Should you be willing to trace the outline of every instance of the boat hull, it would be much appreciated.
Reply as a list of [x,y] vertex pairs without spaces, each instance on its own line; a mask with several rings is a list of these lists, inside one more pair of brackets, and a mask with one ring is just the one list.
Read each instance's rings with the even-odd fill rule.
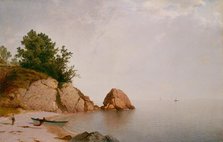
[[57,125],[61,126],[65,125],[68,121],[58,121],[54,120],[56,121],[52,120],[48,120],[37,118],[30,118],[33,120],[34,124],[45,123],[53,125]]

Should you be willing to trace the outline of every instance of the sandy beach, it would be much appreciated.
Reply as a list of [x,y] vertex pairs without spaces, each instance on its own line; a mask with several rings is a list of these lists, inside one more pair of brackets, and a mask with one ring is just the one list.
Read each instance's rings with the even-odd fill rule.
[[53,126],[42,125],[40,126],[34,126],[32,123],[31,117],[42,118],[44,117],[49,118],[55,117],[59,115],[60,114],[48,112],[26,112],[19,114],[15,115],[16,120],[14,125],[11,125],[11,121],[9,117],[0,117],[0,142],[63,142],[67,140],[63,140],[59,139],[67,135],[73,135],[69,133],[63,130],[64,129],[59,127]]

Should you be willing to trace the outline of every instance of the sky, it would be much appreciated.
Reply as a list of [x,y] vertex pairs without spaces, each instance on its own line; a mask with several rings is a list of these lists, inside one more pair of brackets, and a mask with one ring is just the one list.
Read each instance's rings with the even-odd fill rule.
[[223,96],[223,0],[68,0],[64,1],[56,0],[19,0],[0,0],[0,45],[6,46],[8,50],[15,54],[23,37],[32,29],[38,32],[42,32],[48,35],[52,40],[56,42],[58,47],[65,45],[68,50],[74,53],[69,65],[74,65],[81,77],[73,79],[73,84],[93,100],[97,102],[102,102],[107,93],[113,88],[118,88],[122,90],[129,96],[131,100],[157,98],[203,98],[207,97],[220,98]]

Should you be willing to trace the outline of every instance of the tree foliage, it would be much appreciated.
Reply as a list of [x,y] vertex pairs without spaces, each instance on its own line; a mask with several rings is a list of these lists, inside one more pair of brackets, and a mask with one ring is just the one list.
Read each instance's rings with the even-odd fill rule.
[[20,65],[19,64],[18,59],[15,57],[14,56],[11,60],[10,64],[16,66]]
[[5,46],[1,46],[0,49],[0,63],[2,64],[6,64],[10,61],[8,61],[11,56],[12,56],[10,52],[9,52]]
[[20,43],[24,46],[23,48],[19,47],[17,48],[18,54],[17,52],[16,56],[19,60],[19,63],[22,67],[36,70],[47,74],[54,78],[60,82],[71,82],[71,80],[75,75],[76,77],[76,70],[74,70],[74,66],[69,67],[68,65],[69,61],[72,56],[72,53],[67,50],[64,45],[61,49],[55,47],[56,43],[51,40],[46,34],[42,33],[37,33],[36,31],[32,30],[26,34],[23,38],[22,42]]

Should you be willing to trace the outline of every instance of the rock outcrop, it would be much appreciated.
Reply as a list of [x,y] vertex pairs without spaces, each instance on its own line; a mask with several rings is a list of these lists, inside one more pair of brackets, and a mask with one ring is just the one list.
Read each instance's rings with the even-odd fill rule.
[[90,100],[88,96],[84,96],[84,94],[78,89],[74,87],[73,87],[71,83],[65,83],[59,91],[59,96],[61,101],[61,105],[64,106],[64,109],[69,112],[77,112],[90,111],[94,110],[94,103]]
[[107,136],[104,136],[98,132],[94,132],[88,133],[89,132],[86,132],[79,134],[73,138],[72,137],[71,142],[118,142],[120,141],[115,138],[111,136],[105,135]]
[[[58,106],[56,102],[57,90],[58,82],[55,80],[51,78],[46,79],[40,80],[39,80],[32,83],[28,89],[26,91],[21,88],[19,89],[21,94],[16,95],[20,98],[18,98],[22,104],[23,107],[30,110],[35,110],[48,111],[55,112],[59,110]],[[22,92],[24,93],[21,93]]]
[[104,100],[104,103],[103,101],[104,106],[102,106],[102,109],[108,110],[109,109],[126,110],[124,109],[135,109],[135,108],[131,103],[128,97],[122,90],[113,88],[107,95]]
[[[36,71],[19,67],[4,66],[0,66],[1,73],[0,76],[0,107],[11,107],[16,108],[21,107],[30,110],[34,110],[56,112],[72,112],[70,113],[91,111],[101,109],[93,103],[88,96],[86,96],[77,88],[73,87],[71,83],[64,83],[61,87],[55,79],[51,78],[45,74],[37,72]],[[122,91],[118,89],[112,89],[107,95],[104,100],[103,104],[105,104],[101,108],[106,110],[109,109],[115,109],[119,110],[128,109],[133,109],[135,108],[131,103],[129,99],[126,94]]]
[[0,106],[10,107],[15,104],[17,105],[14,107],[21,107],[25,109],[32,110],[36,110],[54,112],[72,112],[70,113],[79,112],[90,111],[94,110],[94,103],[78,89],[74,87],[73,87],[71,83],[66,83],[61,86],[63,87],[58,87],[58,82],[50,77],[46,79],[42,79],[32,82],[28,87],[18,88],[15,87],[6,94],[2,102],[0,102]]

